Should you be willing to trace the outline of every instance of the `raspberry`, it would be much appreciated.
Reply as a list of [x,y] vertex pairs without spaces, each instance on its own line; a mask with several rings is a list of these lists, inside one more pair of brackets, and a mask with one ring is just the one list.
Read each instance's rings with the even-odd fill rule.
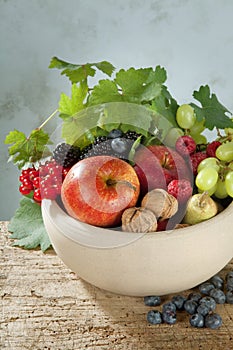
[[178,138],[176,142],[175,147],[178,153],[179,153],[183,156],[187,156],[186,157],[195,152],[196,148],[196,144],[194,140],[191,136],[187,135],[183,135]]
[[172,180],[168,185],[167,192],[175,197],[179,202],[180,203],[184,203],[191,197],[193,189],[189,181],[184,179],[180,180]]
[[205,152],[195,152],[197,153],[193,153],[190,157],[191,167],[194,175],[197,175],[197,169],[200,162],[206,158],[207,158],[207,156]]
[[221,142],[219,141],[214,141],[208,144],[206,149],[206,153],[208,157],[216,157],[216,150],[221,144]]
[[35,195],[35,200],[39,202],[39,198],[44,199],[49,199],[53,200],[57,198],[59,196],[61,189],[62,182],[64,178],[64,169],[61,165],[57,164],[55,160],[53,159],[49,161],[39,167],[39,178],[40,176],[39,183],[40,187],[37,189],[40,190],[36,192],[36,188],[34,193]]

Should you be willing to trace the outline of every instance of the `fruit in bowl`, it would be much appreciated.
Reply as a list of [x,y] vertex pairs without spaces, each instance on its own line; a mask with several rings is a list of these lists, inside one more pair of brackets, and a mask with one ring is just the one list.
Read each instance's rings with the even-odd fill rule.
[[[200,194],[196,182],[197,175],[204,168],[208,168],[212,162],[206,164],[207,155],[204,146],[200,152],[198,146],[189,154],[184,155],[178,152],[175,141],[173,148],[157,141],[152,145],[146,145],[142,143],[143,135],[137,134],[131,145],[133,157],[121,157],[118,170],[120,170],[122,162],[133,171],[132,179],[138,173],[139,161],[147,166],[146,161],[150,162],[150,172],[144,171],[144,177],[146,185],[138,175],[140,192],[135,203],[123,210],[119,210],[122,220],[122,228],[119,223],[108,226],[90,223],[90,218],[93,214],[93,208],[86,207],[75,200],[75,190],[80,187],[74,171],[83,164],[95,169],[94,173],[90,169],[91,177],[90,187],[84,180],[84,194],[86,186],[88,197],[94,200],[93,206],[95,210],[101,208],[101,204],[94,199],[98,182],[98,162],[105,159],[107,165],[109,159],[118,159],[111,149],[103,144],[114,139],[113,135],[124,138],[124,134],[120,128],[110,130],[111,134],[102,139],[102,147],[100,140],[92,142],[92,147],[88,146],[81,150],[77,161],[68,172],[63,183],[61,200],[57,201],[47,199],[42,201],[42,212],[45,225],[57,253],[65,263],[83,279],[101,288],[116,293],[139,296],[155,294],[160,295],[178,292],[193,287],[206,280],[222,269],[233,256],[233,237],[229,229],[233,209],[229,194],[225,199],[221,200],[205,191]],[[208,216],[201,218],[199,223],[192,223],[185,211],[191,205],[191,209],[208,210],[204,203],[207,199],[213,201],[215,210]],[[85,211],[85,217],[74,219],[75,215],[69,215],[69,211],[63,191],[70,192],[70,197],[77,206],[76,210]],[[202,201],[192,204],[196,196],[202,197]],[[161,160],[167,158],[166,169],[161,164]],[[156,181],[150,183],[150,174],[155,175]],[[62,156],[57,151],[53,154],[62,161]],[[190,158],[197,154],[194,164]],[[217,168],[217,173],[222,174],[223,169]],[[110,152],[103,156],[97,152]],[[140,140],[135,148],[135,141]],[[108,200],[108,211],[111,206]],[[100,214],[93,216],[101,218]],[[146,184],[152,183],[151,188]],[[221,201],[222,206],[219,210]]]
[[[118,293],[131,295],[166,294],[190,288],[210,277],[222,268],[233,257],[232,244],[233,239],[228,227],[232,211],[232,176],[233,172],[232,141],[232,119],[227,115],[228,111],[210,91],[208,86],[202,86],[193,96],[202,106],[192,103],[179,106],[164,84],[166,77],[165,70],[158,66],[156,69],[120,70],[113,80],[100,81],[93,89],[87,89],[87,81],[73,81],[71,98],[62,93],[59,108],[62,123],[48,139],[41,126],[27,138],[28,146],[24,150],[17,142],[9,149],[15,161],[22,169],[20,191],[40,205],[44,224],[54,248],[63,261],[82,278],[99,287]],[[74,64],[70,73],[68,66],[58,60],[59,68],[66,67],[65,74],[74,79]],[[213,142],[206,139],[204,133],[206,129],[217,131]],[[15,134],[10,134],[7,141],[11,144]],[[204,213],[204,208],[208,215],[199,216],[198,211]],[[209,115],[216,110],[219,117]],[[197,215],[196,221],[190,220]]]
[[139,195],[140,187],[138,178],[133,168],[126,162],[115,157],[101,155],[84,159],[71,168],[64,180],[61,191],[61,196],[63,204],[70,215],[79,220],[96,226],[107,227],[120,225],[121,221],[121,215],[125,209],[136,205]]

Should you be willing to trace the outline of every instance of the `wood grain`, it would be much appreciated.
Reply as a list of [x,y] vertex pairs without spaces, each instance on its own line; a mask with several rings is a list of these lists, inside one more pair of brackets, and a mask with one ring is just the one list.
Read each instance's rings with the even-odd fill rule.
[[[221,328],[215,331],[206,328],[200,329],[190,328],[188,316],[185,312],[179,312],[177,324],[171,326],[165,324],[158,326],[149,325],[146,320],[146,314],[150,308],[145,306],[142,298],[119,296],[101,290],[85,282],[67,268],[55,254],[53,250],[43,253],[39,250],[28,251],[21,248],[12,247],[7,230],[7,223],[1,221],[0,259],[0,350],[39,350],[43,349],[66,350],[127,350],[181,349],[226,350],[233,349],[233,305],[226,304],[217,306],[217,310],[223,318],[223,324]],[[233,261],[220,273],[224,276],[227,270],[233,270]],[[162,299],[167,302],[171,296],[167,296]],[[191,291],[186,291],[182,294],[187,294]]]

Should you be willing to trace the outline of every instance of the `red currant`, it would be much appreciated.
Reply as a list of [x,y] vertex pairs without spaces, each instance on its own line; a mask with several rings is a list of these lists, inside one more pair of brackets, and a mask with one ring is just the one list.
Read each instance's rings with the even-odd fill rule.
[[22,170],[21,174],[24,176],[28,176],[30,171],[34,169],[35,168],[30,168]]
[[31,170],[29,173],[29,177],[32,182],[34,178],[39,176],[39,171],[35,169]]
[[23,182],[24,179],[29,179],[29,176],[27,175],[22,175],[22,173],[19,177],[19,181],[22,182]]
[[31,190],[31,189],[26,188],[22,183],[19,187],[19,191],[22,195],[26,195],[30,194]]
[[40,186],[40,177],[38,176],[34,178],[32,182],[34,187],[37,188],[41,187]]
[[33,199],[37,202],[41,202],[42,198],[41,197],[41,193],[39,188],[36,188],[34,192]]
[[28,189],[30,190],[34,190],[32,189],[34,188],[32,183],[29,179],[25,178],[24,178],[22,182],[23,186]]

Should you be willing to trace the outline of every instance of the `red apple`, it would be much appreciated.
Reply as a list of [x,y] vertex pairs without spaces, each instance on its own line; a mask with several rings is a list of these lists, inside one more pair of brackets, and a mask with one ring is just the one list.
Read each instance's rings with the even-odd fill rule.
[[81,160],[72,167],[66,176],[63,182],[61,192],[61,198],[65,208],[69,215],[81,221],[95,226],[108,227],[116,226],[120,224],[122,214],[125,209],[136,205],[140,191],[140,186],[138,178],[134,169],[130,164],[120,159],[110,156],[96,156]]
[[171,180],[176,179],[188,179],[192,184],[192,173],[188,162],[177,152],[173,149],[162,145],[151,145],[146,147],[141,145],[136,152],[134,159],[135,164],[134,168],[138,176],[140,182],[141,190],[142,195],[155,188],[160,188],[167,189],[167,185]]

